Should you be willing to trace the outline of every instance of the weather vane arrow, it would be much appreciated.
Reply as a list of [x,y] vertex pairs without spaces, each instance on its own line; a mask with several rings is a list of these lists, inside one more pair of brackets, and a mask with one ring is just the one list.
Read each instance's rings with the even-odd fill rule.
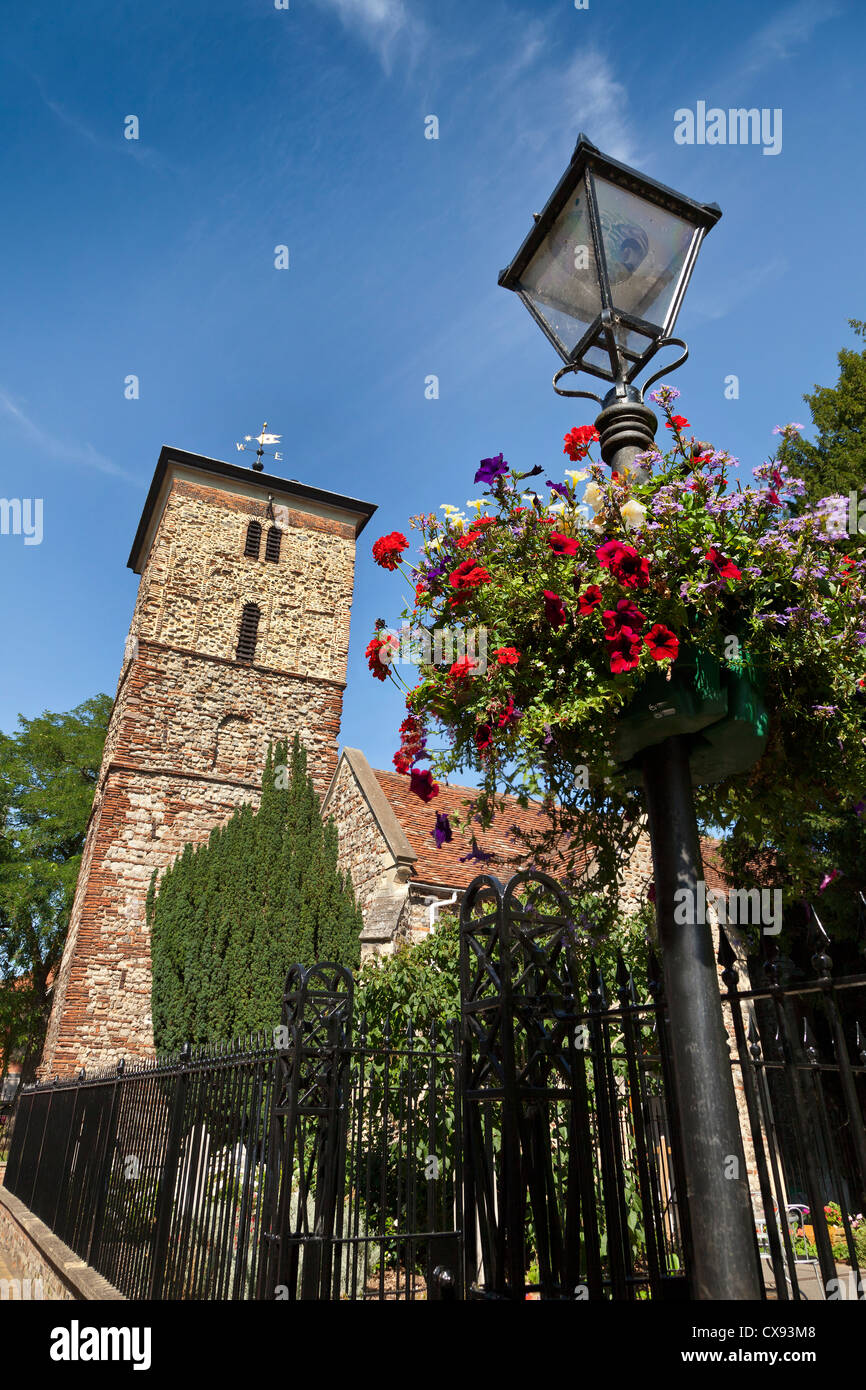
[[236,447],[239,452],[248,451],[252,443],[257,443],[256,458],[252,465],[252,469],[256,471],[263,471],[262,458],[266,453],[276,461],[282,461],[283,457],[282,453],[277,451],[271,453],[265,449],[265,445],[272,445],[281,443],[281,434],[267,433],[267,424],[266,420],[263,424],[261,433],[257,436],[244,436],[244,443],[237,442]]

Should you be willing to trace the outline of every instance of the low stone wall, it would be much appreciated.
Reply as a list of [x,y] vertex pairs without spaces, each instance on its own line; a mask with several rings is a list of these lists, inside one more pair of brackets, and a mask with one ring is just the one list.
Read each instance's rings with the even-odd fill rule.
[[36,1298],[54,1301],[94,1301],[123,1300],[123,1295],[83,1261],[18,1199],[0,1186],[0,1265],[8,1268],[12,1282],[18,1281],[20,1287],[14,1291],[7,1286],[0,1289],[0,1298]]

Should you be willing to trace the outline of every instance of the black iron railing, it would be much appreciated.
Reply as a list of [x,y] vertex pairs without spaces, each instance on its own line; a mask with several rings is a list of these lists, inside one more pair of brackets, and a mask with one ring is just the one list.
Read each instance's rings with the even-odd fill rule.
[[[579,934],[568,899],[548,877],[530,872],[504,885],[483,875],[467,891],[461,913],[462,1022],[394,1034],[354,1013],[352,974],[339,966],[294,967],[287,978],[281,1026],[272,1035],[22,1089],[17,1101],[5,1186],[127,1297],[153,1299],[415,1300],[449,1298],[619,1300],[692,1297],[690,1211],[681,1177],[686,1129],[676,1111],[662,975],[651,952],[647,974],[638,977],[620,956],[607,973],[578,957]],[[754,989],[741,988],[737,957],[724,931],[718,939],[722,994],[742,1130],[740,1153],[719,1155],[752,1198],[756,1258],[773,1297],[861,1297],[866,1203],[866,975],[835,979],[826,949],[813,956],[814,979],[784,984],[776,961]]]

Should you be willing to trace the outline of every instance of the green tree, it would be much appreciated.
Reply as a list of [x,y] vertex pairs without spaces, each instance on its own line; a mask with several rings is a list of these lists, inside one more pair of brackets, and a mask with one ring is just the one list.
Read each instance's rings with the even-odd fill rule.
[[[816,434],[814,443],[802,438],[786,441],[779,455],[795,474],[802,476],[807,485],[806,499],[811,505],[827,495],[838,494],[847,496],[854,490],[860,495],[866,485],[866,346],[858,351],[856,347],[844,347],[838,353],[839,377],[835,387],[816,386],[802,397],[810,410]],[[859,338],[866,340],[866,322],[851,318],[849,325]]]
[[151,935],[154,1037],[159,1050],[175,1049],[183,1042],[221,1043],[255,1031],[273,1028],[279,1021],[283,984],[290,964],[330,960],[354,967],[359,964],[362,919],[350,881],[340,873],[337,862],[337,833],[332,820],[323,825],[320,804],[307,769],[306,754],[296,735],[290,753],[286,744],[280,742],[267,752],[259,810],[242,805],[223,827],[214,830],[205,846],[187,847],[158,883],[154,874],[146,905]]
[[32,720],[19,715],[19,727],[13,735],[0,734],[0,1052],[7,1066],[11,1052],[21,1052],[23,1080],[32,1080],[42,1047],[49,1008],[49,982],[61,959],[112,705],[110,697],[101,694],[66,713],[45,712]]

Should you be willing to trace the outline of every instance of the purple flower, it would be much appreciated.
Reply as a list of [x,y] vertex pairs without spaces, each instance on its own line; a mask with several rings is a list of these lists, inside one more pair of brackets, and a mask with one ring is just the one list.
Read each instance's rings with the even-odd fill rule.
[[504,461],[502,452],[497,456],[481,460],[480,466],[474,477],[474,483],[482,482],[489,485],[498,477],[507,472],[508,464]]
[[545,736],[543,741],[546,747],[553,741],[553,736],[550,724],[544,722],[543,727]]
[[459,862],[463,863],[468,862],[473,862],[488,863],[493,861],[495,856],[480,849],[474,836],[472,838],[472,847],[471,851],[468,855],[460,857]]
[[430,833],[435,840],[437,849],[441,849],[443,843],[451,843],[453,834],[448,815],[445,813],[437,812],[436,817],[435,827]]
[[651,399],[657,404],[663,406],[671,404],[680,397],[680,393],[677,388],[665,385],[662,385],[655,391],[651,393]]
[[551,490],[553,492],[557,494],[567,501],[570,500],[570,495],[568,489],[565,485],[547,481],[547,485]]
[[860,800],[853,808],[854,812],[858,817],[862,817],[863,813],[866,808],[866,801]]

